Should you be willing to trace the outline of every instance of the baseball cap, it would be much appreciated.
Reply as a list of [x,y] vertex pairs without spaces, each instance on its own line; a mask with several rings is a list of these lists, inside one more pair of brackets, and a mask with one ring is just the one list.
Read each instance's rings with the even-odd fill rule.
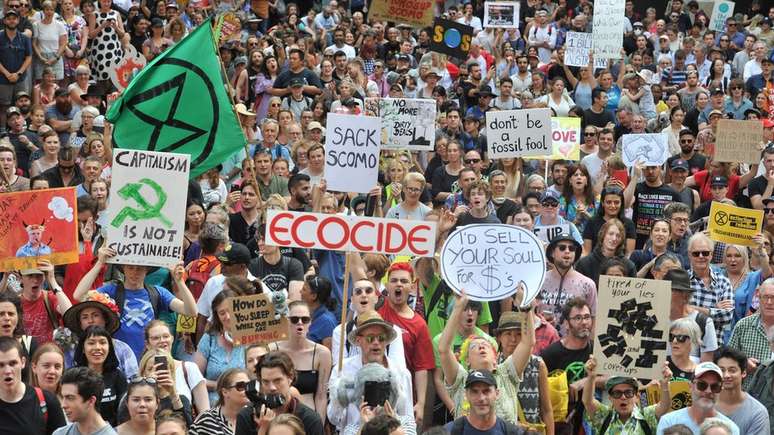
[[771,28],[772,24],[772,20],[770,17],[766,16],[760,22],[760,24],[766,24],[770,26]]
[[555,192],[551,190],[547,190],[541,195],[540,200],[541,203],[545,201],[550,199],[558,202],[560,198],[558,193]]
[[671,170],[680,169],[687,171],[689,170],[689,165],[687,161],[683,159],[675,159],[671,164]]
[[31,99],[30,94],[25,91],[20,91],[15,94],[14,101],[24,97],[29,98]]
[[774,202],[774,196],[770,196],[770,197],[763,199],[762,202],[765,205],[771,202]]
[[401,84],[397,83],[393,83],[390,88],[390,90],[396,90],[400,92],[403,92],[403,88]]
[[14,15],[18,17],[20,16],[18,12],[14,9],[12,9],[6,8],[5,12],[4,17],[6,17],[10,15]]
[[723,94],[724,94],[724,92],[722,88],[718,87],[714,87],[710,89],[710,95]]
[[308,130],[311,131],[316,129],[320,130],[324,133],[325,132],[325,128],[322,126],[320,122],[316,121],[313,121],[308,124]]
[[636,27],[644,27],[643,23],[638,21],[639,22],[636,22],[631,26]]
[[304,79],[300,78],[292,78],[294,79],[290,80],[289,85],[291,87],[303,87],[304,85]]
[[15,106],[10,106],[6,111],[6,118],[9,119],[14,115],[22,115],[20,111],[20,109]]
[[721,369],[714,363],[712,362],[702,362],[695,366],[694,373],[694,378],[698,378],[702,376],[707,373],[714,373],[718,375],[722,380],[723,376]]
[[43,275],[44,273],[40,270],[36,268],[31,268],[33,269],[24,269],[20,270],[20,274],[23,276],[36,275]]
[[482,383],[496,387],[497,387],[497,383],[493,375],[490,371],[486,370],[474,370],[469,373],[466,379],[465,384],[465,389],[470,388],[473,384],[478,383]]
[[710,182],[711,187],[727,187],[728,185],[728,179],[724,176],[713,176],[711,180],[711,184]]
[[410,62],[410,57],[406,54],[401,54],[397,56],[397,60],[401,61],[405,61]]
[[238,243],[234,243],[229,246],[221,253],[217,255],[217,259],[226,265],[241,264],[249,264],[251,260],[250,253],[247,247],[243,244]]

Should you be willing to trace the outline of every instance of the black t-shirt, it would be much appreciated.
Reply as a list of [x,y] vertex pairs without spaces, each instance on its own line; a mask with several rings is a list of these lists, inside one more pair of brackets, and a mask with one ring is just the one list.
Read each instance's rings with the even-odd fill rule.
[[103,419],[114,427],[118,425],[118,410],[119,404],[124,395],[127,391],[127,383],[125,374],[121,370],[118,369],[102,374],[104,384],[104,388],[102,398],[100,405],[100,413]]
[[[308,69],[305,68],[297,74],[289,70],[286,70],[279,74],[272,87],[280,89],[288,88],[291,80],[295,78],[300,78],[304,80],[307,85],[313,86],[322,89],[322,85],[318,76]],[[310,94],[306,96],[314,96]]]
[[501,223],[506,223],[507,218],[515,213],[520,207],[511,199],[506,198],[501,205],[495,205],[497,218],[499,219]]
[[670,187],[664,184],[658,187],[650,187],[644,181],[636,185],[632,219],[634,221],[637,233],[637,241],[636,245],[639,250],[644,245],[649,236],[650,230],[654,220],[659,218],[663,218],[663,210],[670,202],[680,202],[680,196]]
[[251,274],[261,279],[268,288],[274,291],[287,289],[290,281],[303,281],[304,270],[300,261],[293,258],[280,255],[280,261],[273,265],[268,263],[263,256],[252,260],[248,267]]
[[450,232],[453,232],[456,228],[471,224],[479,224],[490,223],[497,224],[501,223],[500,219],[494,214],[490,213],[486,217],[482,218],[477,218],[470,214],[470,212],[465,212],[460,215],[457,219],[457,221],[454,227]]
[[[687,161],[689,168],[689,175],[692,175],[702,170],[706,169],[706,157],[701,155],[697,153],[693,153],[695,154],[689,159]],[[668,158],[666,167],[671,168],[672,162],[682,157],[678,154]]]
[[484,430],[479,430],[474,427],[467,421],[467,417],[460,417],[460,418],[445,425],[444,429],[449,433],[453,435],[458,435],[455,432],[455,426],[461,430],[460,435],[501,435],[522,434],[526,433],[524,429],[515,426],[499,417],[496,418],[496,422],[491,428]]
[[600,113],[596,113],[589,108],[583,111],[582,124],[582,129],[585,129],[586,126],[591,125],[601,128],[603,128],[609,123],[615,124],[615,118],[612,112],[608,110],[604,110]]
[[567,380],[569,384],[585,377],[585,370],[584,366],[592,352],[592,347],[590,342],[584,349],[569,349],[564,346],[560,340],[546,347],[540,355],[546,364],[548,372],[559,369],[567,371]]
[[752,199],[756,195],[762,195],[766,189],[768,182],[764,174],[756,177],[749,183],[748,188],[748,196]]
[[458,175],[452,175],[447,172],[444,165],[436,168],[432,178],[432,191],[433,199],[439,192],[452,192],[452,187],[459,177]]
[[59,401],[55,395],[43,390],[48,416],[44,418],[39,399],[33,387],[26,385],[26,390],[21,400],[15,403],[7,403],[0,399],[0,423],[2,427],[1,432],[5,435],[49,435],[59,428],[67,424]]
[[[303,425],[305,434],[310,435],[324,435],[323,425],[319,417],[314,410],[313,410],[294,399],[295,405],[293,414],[301,420]],[[257,435],[256,426],[253,417],[253,406],[247,406],[240,411],[237,417],[234,435]],[[294,405],[291,402],[291,407]]]
[[244,218],[241,213],[234,213],[229,215],[230,220],[229,227],[229,238],[234,242],[244,244],[246,245],[249,241],[254,239],[256,229],[255,225],[249,225]]
[[[592,247],[596,247],[597,240],[599,232],[606,221],[604,219],[601,215],[597,214],[588,221],[585,227],[582,235],[584,240],[586,239],[591,240]],[[632,220],[625,217],[619,219],[624,224],[626,236],[626,239],[636,239],[637,235],[636,232],[636,228]]]

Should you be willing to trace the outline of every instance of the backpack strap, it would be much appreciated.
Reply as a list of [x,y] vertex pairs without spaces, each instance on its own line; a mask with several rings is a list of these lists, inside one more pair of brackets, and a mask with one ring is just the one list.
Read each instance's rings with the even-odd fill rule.
[[47,405],[43,391],[40,387],[34,387],[35,392],[38,400],[40,409],[43,416],[44,423],[48,424],[47,423],[48,419],[48,412]]
[[59,327],[59,323],[57,318],[53,311],[50,302],[48,298],[48,292],[44,290],[42,295],[45,309],[48,317],[53,329],[55,330]]
[[[154,315],[154,318],[158,318],[159,311],[160,293],[155,285],[148,286],[147,283],[144,287],[148,294]],[[126,290],[122,281],[116,281],[115,301],[119,309],[119,318],[122,317],[126,298]]]
[[599,432],[599,435],[604,435],[609,427],[612,421],[615,410],[611,409],[610,412],[605,418]]
[[653,431],[652,430],[648,424],[644,419],[638,419],[638,422],[644,434],[645,435],[652,435]]
[[461,435],[463,434],[466,422],[466,417],[464,416],[454,420],[450,433],[451,433],[451,435]]

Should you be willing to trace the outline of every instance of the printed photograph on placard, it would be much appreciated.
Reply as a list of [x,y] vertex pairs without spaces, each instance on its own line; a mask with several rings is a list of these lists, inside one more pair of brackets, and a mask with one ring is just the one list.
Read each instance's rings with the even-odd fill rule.
[[484,12],[484,17],[483,26],[486,28],[518,28],[519,22],[519,12],[520,4],[517,2],[510,2],[492,1],[485,3]]

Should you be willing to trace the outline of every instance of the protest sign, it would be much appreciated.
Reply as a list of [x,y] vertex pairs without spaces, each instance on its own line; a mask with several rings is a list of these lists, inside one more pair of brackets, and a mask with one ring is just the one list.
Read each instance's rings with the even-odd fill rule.
[[486,111],[486,135],[488,143],[490,158],[499,158],[533,156],[543,156],[551,154],[553,150],[551,143],[552,134],[551,111],[547,108],[533,109],[502,111]]
[[380,119],[376,117],[357,116],[333,113],[328,113],[325,148],[325,168],[324,172],[328,191],[367,193],[377,185],[380,144]]
[[507,1],[486,1],[484,8],[484,15],[483,28],[518,28],[519,24],[520,6],[519,2]]
[[597,374],[616,376],[627,376],[642,379],[661,379],[661,373],[666,359],[667,339],[669,331],[669,314],[671,285],[669,281],[610,276],[602,275],[599,279],[599,288],[595,321],[595,334],[594,353],[597,363]]
[[406,23],[418,28],[430,26],[432,24],[434,15],[433,6],[435,2],[431,0],[381,0],[372,2],[369,6],[368,20],[388,21],[400,23]]
[[543,242],[548,243],[554,238],[559,235],[564,234],[570,234],[570,227],[568,222],[564,224],[552,225],[546,225],[534,226],[533,229],[534,234]]
[[725,31],[726,20],[732,17],[735,6],[734,1],[715,0],[708,29],[718,32],[721,32]]
[[219,33],[219,39],[221,43],[231,40],[239,40],[241,33],[241,23],[239,17],[233,12],[227,12],[219,17],[217,30]]
[[553,152],[550,156],[525,157],[525,160],[535,159],[548,160],[565,160],[580,161],[580,130],[581,118],[557,117],[551,117],[551,128],[552,148]]
[[546,274],[546,260],[543,245],[532,232],[520,227],[500,224],[472,224],[457,228],[446,240],[440,254],[442,279],[458,294],[463,288],[471,300],[484,301],[494,301],[503,299],[515,293],[521,285],[524,289],[524,298],[521,306],[527,306],[535,297],[541,289]]
[[76,188],[65,188],[14,192],[0,194],[0,271],[35,268],[39,259],[46,259],[55,265],[74,263],[78,261],[78,225],[76,205]]
[[668,138],[665,132],[645,134],[624,134],[622,138],[622,152],[621,154],[623,162],[627,167],[633,167],[637,162],[641,162],[648,166],[659,166],[666,162],[670,155],[669,152]]
[[[690,390],[691,381],[687,380],[676,380],[669,382],[670,410],[675,411],[690,406],[692,402]],[[660,384],[651,384],[646,387],[646,405],[654,405],[658,404],[661,398],[661,388]]]
[[624,17],[625,2],[620,0],[595,0],[594,5],[593,48],[595,58],[602,59],[620,59],[623,45],[624,24],[624,20],[628,18]]
[[429,221],[416,221],[327,214],[297,212],[277,210],[268,210],[265,239],[267,245],[286,247],[312,248],[316,249],[418,256],[426,257],[433,256],[436,230],[436,223]]
[[[381,117],[381,143],[383,148],[394,149],[406,149],[420,151],[434,151],[435,131],[436,103],[433,99],[389,99],[368,98],[366,102],[366,114]],[[371,112],[376,109],[375,113]]]
[[232,321],[229,331],[236,345],[265,344],[286,339],[289,323],[287,317],[277,315],[269,295],[263,293],[254,295],[233,297],[227,299],[227,305]]
[[[567,41],[565,45],[564,64],[568,66],[585,67],[589,65],[589,55],[593,47],[592,33],[588,33],[567,31]],[[607,58],[596,57],[594,60],[594,69],[607,68]]]
[[467,58],[473,36],[473,27],[458,23],[453,21],[440,18],[436,18],[433,25],[433,31],[430,43],[430,50],[461,59]]
[[109,247],[117,251],[117,255],[108,260],[112,263],[153,266],[166,266],[173,265],[182,260],[182,249],[190,160],[189,155],[135,150],[116,150],[113,161],[109,205],[107,211],[106,237]]
[[712,201],[709,215],[708,224],[709,235],[711,239],[715,241],[746,246],[756,246],[753,237],[761,232],[764,217],[763,210],[757,210],[739,207],[718,202]]
[[763,126],[761,122],[752,120],[748,121],[738,120],[720,119],[717,126],[714,156],[713,160],[721,162],[738,162],[743,163],[756,164],[760,162],[761,152],[759,147],[763,138]]

